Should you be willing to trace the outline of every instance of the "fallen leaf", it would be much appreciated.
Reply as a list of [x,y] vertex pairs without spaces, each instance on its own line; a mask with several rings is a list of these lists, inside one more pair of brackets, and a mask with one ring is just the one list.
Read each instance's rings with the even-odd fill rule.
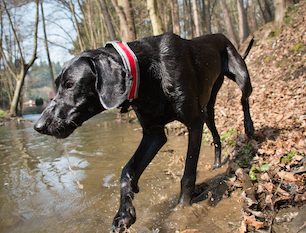
[[270,175],[269,177],[268,173],[264,173],[260,175],[260,180],[265,181],[270,181]]
[[241,225],[239,229],[239,233],[243,233],[247,232],[247,226],[244,220],[241,222]]
[[270,194],[266,196],[265,201],[266,204],[272,206],[273,202],[272,199],[273,195],[271,194]]
[[264,227],[264,222],[257,221],[255,217],[256,216],[251,215],[253,216],[244,216],[244,220],[246,225],[250,225],[254,227],[255,227],[256,230],[260,229]]
[[276,191],[276,193],[278,193],[285,197],[285,199],[289,197],[291,195],[289,193],[282,189],[283,188],[278,187]]
[[290,182],[294,182],[298,179],[296,179],[294,173],[290,172],[280,171],[281,172],[277,172],[277,175],[282,179]]
[[262,184],[262,185],[268,193],[272,193],[274,185],[272,184],[274,183],[267,182],[265,183]]

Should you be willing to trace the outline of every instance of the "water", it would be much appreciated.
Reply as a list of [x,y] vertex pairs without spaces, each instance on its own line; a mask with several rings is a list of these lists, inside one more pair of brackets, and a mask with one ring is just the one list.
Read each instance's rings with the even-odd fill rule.
[[[135,150],[141,138],[141,130],[138,124],[124,123],[115,119],[115,112],[101,114],[90,120],[74,132],[69,138],[62,140],[57,140],[49,136],[41,135],[34,131],[32,122],[27,121],[17,124],[12,122],[0,128],[0,232],[22,233],[59,232],[76,233],[109,232],[113,218],[118,208],[119,192],[119,179],[122,168]],[[187,208],[176,208],[179,190],[187,139],[186,137],[169,137],[169,141],[162,149],[154,160],[145,171],[139,182],[140,193],[135,196],[135,204],[137,215],[137,222],[131,227],[131,232],[178,232],[187,228],[199,229],[199,232],[231,232],[239,227],[239,223],[241,216],[238,202],[230,198],[222,200],[215,207],[211,207],[206,200]],[[198,179],[199,183],[219,182],[218,177],[226,168],[214,172],[210,170],[213,159],[211,147],[203,146],[202,148]],[[37,119],[38,115],[29,115],[25,118],[33,122]]]

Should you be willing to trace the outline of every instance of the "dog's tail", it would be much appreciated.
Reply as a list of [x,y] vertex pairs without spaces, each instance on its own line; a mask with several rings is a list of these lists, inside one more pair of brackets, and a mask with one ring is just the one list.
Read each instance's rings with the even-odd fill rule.
[[249,43],[249,44],[245,52],[244,53],[243,57],[242,55],[243,60],[245,60],[249,53],[254,43],[254,36],[253,36],[250,42]]

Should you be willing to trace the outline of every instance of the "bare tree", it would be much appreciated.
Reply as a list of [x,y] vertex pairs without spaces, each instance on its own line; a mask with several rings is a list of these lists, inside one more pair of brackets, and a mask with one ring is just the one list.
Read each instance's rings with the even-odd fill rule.
[[272,21],[273,17],[271,9],[269,5],[268,0],[258,0],[258,5],[263,17],[265,23]]
[[[202,2],[204,10],[203,8],[203,10],[204,18],[203,16],[204,20],[206,29],[206,31],[209,35],[212,31],[211,30],[211,14],[210,10],[211,6],[211,1],[209,0],[203,0]],[[220,0],[222,1],[224,0]]]
[[10,116],[16,116],[21,113],[18,112],[18,107],[24,82],[26,76],[28,71],[34,63],[37,57],[37,35],[39,19],[39,0],[36,0],[36,10],[34,30],[34,39],[32,55],[28,62],[26,62],[23,52],[21,44],[21,39],[18,34],[16,27],[13,22],[11,15],[4,0],[2,0],[3,6],[8,18],[10,27],[13,33],[15,43],[17,44],[17,48],[19,56],[18,62],[15,62],[14,67],[9,61],[6,54],[3,49],[3,47],[0,48],[0,52],[6,63],[6,67],[14,78],[16,82],[13,98],[10,105],[10,113],[9,111]]
[[192,10],[193,18],[195,29],[195,36],[200,36],[202,33],[202,27],[200,18],[198,2],[197,0],[192,0]]
[[287,7],[291,4],[295,2],[294,0],[276,0],[274,1],[275,9],[275,22],[280,25],[282,22],[286,12]]
[[183,8],[183,13],[184,17],[182,17],[184,20],[184,37],[191,39],[193,35],[193,21],[191,15],[192,17],[191,10],[191,4],[190,0],[183,0],[182,6]]
[[180,35],[181,31],[180,29],[179,14],[179,9],[178,0],[171,0],[170,5],[171,3],[171,15],[172,19],[173,31],[175,34]]
[[238,42],[237,37],[235,33],[232,20],[229,12],[228,7],[225,1],[226,0],[221,0],[220,3],[220,7],[221,5],[224,21],[224,25],[227,33],[229,37],[229,38],[236,48],[238,46]]
[[136,39],[136,30],[134,21],[134,17],[132,8],[132,4],[130,0],[112,0],[112,3],[119,18],[120,26],[121,39],[125,41],[131,41]]
[[244,1],[242,0],[237,0],[238,19],[239,23],[239,37],[240,43],[241,43],[246,39],[249,34],[249,28],[247,20],[247,16],[246,11],[244,7]]
[[48,39],[47,35],[46,26],[45,18],[43,4],[43,0],[40,0],[40,4],[41,14],[43,28],[44,38],[44,44],[46,51],[47,58],[49,69],[50,76],[52,80],[51,79],[52,87],[55,94],[56,89],[55,84],[55,80],[53,68],[50,55],[48,43]]
[[149,12],[150,17],[153,31],[153,35],[158,35],[163,33],[164,31],[160,16],[158,13],[157,4],[156,0],[147,0],[147,8]]
[[250,3],[249,1],[248,12],[248,20],[250,28],[250,31],[255,31],[257,28],[256,11],[256,5],[255,1],[251,1]]
[[108,34],[110,38],[110,40],[116,40],[116,35],[114,27],[112,21],[111,17],[107,8],[107,6],[105,0],[100,0],[100,4],[102,11],[105,23],[107,28]]
[[84,50],[84,42],[82,40],[81,31],[78,20],[77,19],[77,18],[75,10],[75,6],[72,0],[69,0],[69,9],[71,13],[72,17],[72,21],[75,29],[77,33],[77,40],[79,47],[81,51]]

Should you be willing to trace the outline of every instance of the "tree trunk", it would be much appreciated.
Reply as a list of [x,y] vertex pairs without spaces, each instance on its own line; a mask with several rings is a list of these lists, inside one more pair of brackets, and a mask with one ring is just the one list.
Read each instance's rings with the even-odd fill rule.
[[[204,14],[204,19],[206,30],[207,33],[210,34],[212,33],[211,26],[211,21],[210,4],[210,0],[203,0]],[[224,0],[220,0],[222,1]]]
[[135,26],[133,10],[131,0],[121,0],[122,2],[122,6],[124,9],[127,21],[127,25],[126,25],[128,30],[127,31],[127,36],[129,41],[135,40],[136,38],[136,30]]
[[[23,56],[19,38],[15,27],[11,17],[10,13],[7,8],[6,4],[4,0],[2,0],[3,5],[6,12],[8,16],[10,26],[13,32],[15,41],[18,46],[18,51],[20,56],[19,63],[16,65],[15,70],[19,70],[19,72],[14,74],[14,77],[16,81],[16,86],[14,91],[14,95],[11,103],[9,115],[12,116],[17,116],[17,114],[21,114],[22,113],[18,113],[18,107],[21,93],[26,75],[31,66],[33,65],[37,57],[37,36],[38,32],[39,16],[39,0],[36,0],[36,13],[35,17],[34,36],[34,42],[32,55],[28,63],[25,62],[25,58]],[[9,66],[8,67],[10,70]]]
[[293,0],[276,0],[274,1],[275,9],[275,22],[279,25],[281,24],[285,15],[286,11],[286,10],[289,5],[290,4],[294,2]]
[[222,9],[224,21],[224,25],[226,30],[229,37],[229,38],[237,49],[238,43],[237,37],[234,30],[233,25],[228,8],[226,3],[225,0],[221,0],[220,3]]
[[77,20],[74,4],[73,4],[72,0],[70,0],[69,3],[69,8],[72,15],[72,21],[77,33],[77,37],[76,37],[78,42],[79,48],[80,46],[80,51],[83,51],[84,49],[84,44],[82,40],[81,33],[78,21]]
[[258,0],[258,4],[263,17],[265,23],[272,21],[273,18],[271,10],[267,1],[268,0]]
[[237,0],[238,17],[239,21],[239,35],[240,43],[241,43],[246,39],[249,34],[249,29],[247,19],[247,15],[245,9],[243,5],[243,0]]
[[20,74],[20,77],[16,80],[16,84],[12,101],[10,107],[9,115],[13,117],[18,116],[22,115],[20,114],[22,113],[18,112],[18,106],[21,93],[24,82],[25,76],[26,75]]
[[55,94],[56,91],[55,80],[53,68],[51,60],[49,51],[47,35],[46,28],[44,13],[43,2],[43,0],[40,1],[41,11],[42,23],[43,27],[44,39],[44,44],[46,51],[47,59],[48,61],[49,71],[51,79],[52,87]]
[[157,4],[156,0],[147,0],[147,8],[149,12],[150,17],[153,31],[153,35],[159,35],[163,33],[164,32],[162,24],[161,19],[158,13]]
[[187,39],[191,39],[193,35],[193,24],[191,14],[191,4],[190,0],[183,0],[184,19],[184,32],[185,36]]
[[173,31],[172,19],[171,4],[171,0],[166,0],[163,2],[155,0],[154,0],[157,4],[157,16],[159,16],[161,20],[161,24],[162,26],[163,32],[168,31]]
[[176,35],[180,35],[181,31],[180,33],[180,26],[179,13],[179,9],[177,0],[171,0],[171,11],[172,19],[173,29],[173,33],[178,34]]
[[102,11],[103,15],[106,25],[109,37],[110,37],[110,40],[116,40],[116,35],[111,18],[111,17],[107,8],[107,6],[105,0],[100,0],[100,4]]
[[198,4],[197,0],[192,0],[192,10],[193,18],[195,29],[195,36],[199,37],[202,33],[202,28],[200,18],[198,6]]
[[249,18],[248,18],[249,20],[248,21],[250,25],[250,29],[253,33],[254,30],[255,32],[257,28],[256,13],[256,6],[254,1],[253,0],[250,4],[248,10],[249,8],[249,15],[248,13]]
[[112,0],[112,3],[119,18],[120,26],[121,39],[124,41],[131,41],[136,39],[136,32],[132,7],[130,0]]

